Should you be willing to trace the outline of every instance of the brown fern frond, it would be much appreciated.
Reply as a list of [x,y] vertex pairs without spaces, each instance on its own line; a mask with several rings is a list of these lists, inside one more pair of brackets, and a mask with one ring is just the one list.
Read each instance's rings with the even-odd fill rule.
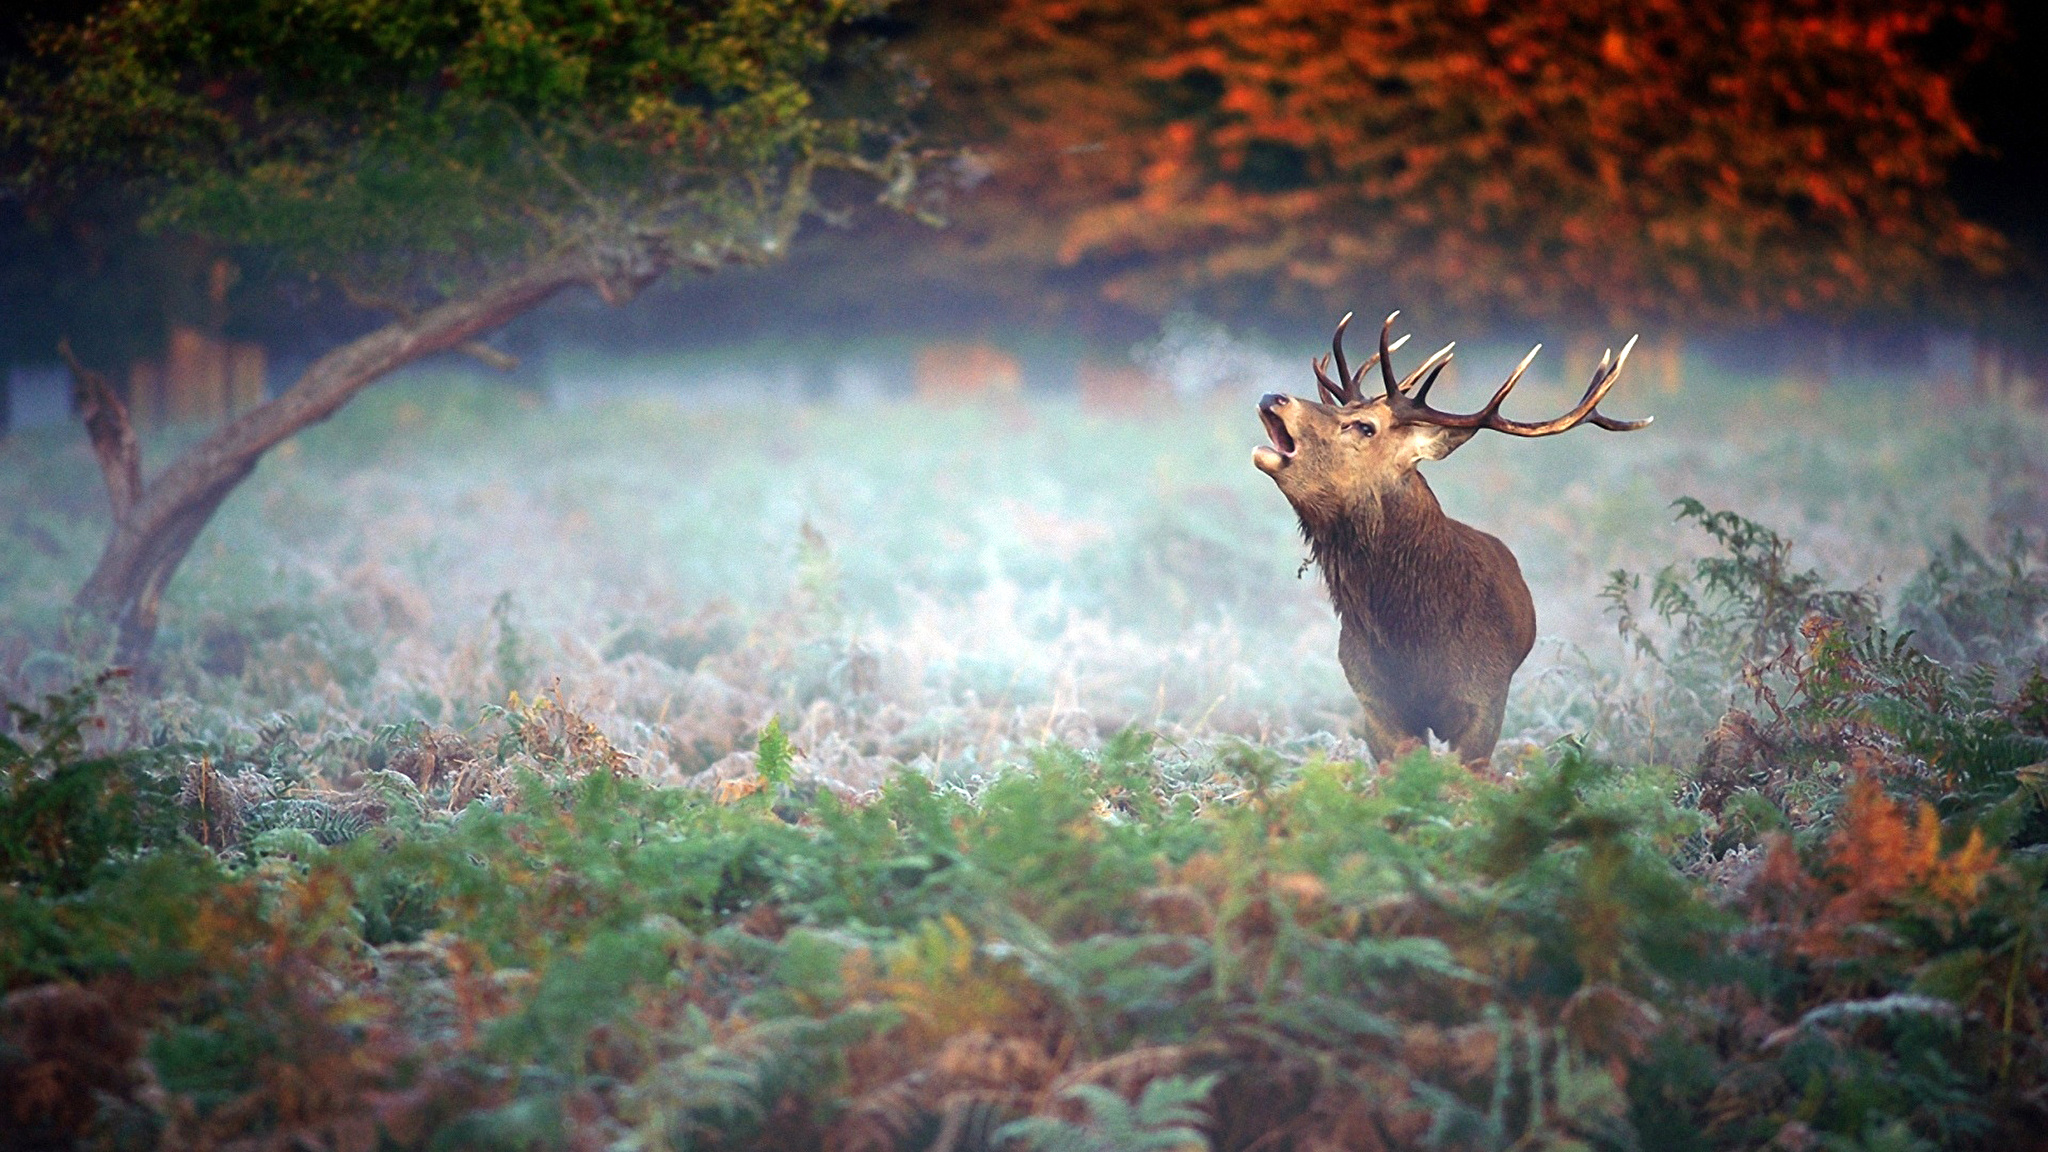
[[947,1083],[1035,1092],[1051,1081],[1056,1070],[1054,1062],[1042,1045],[1016,1037],[999,1036],[979,1030],[957,1035],[949,1039],[933,1059],[932,1066],[937,1076]]
[[824,1144],[825,1152],[896,1152],[904,1142],[932,1113],[931,1072],[920,1069],[855,1098],[827,1132]]
[[1108,1088],[1128,1098],[1135,1098],[1150,1081],[1185,1071],[1196,1059],[1220,1054],[1220,1048],[1204,1045],[1150,1045],[1137,1047],[1115,1055],[1070,1069],[1051,1084],[1048,1094],[1054,1097],[1079,1084],[1093,1084]]
[[1214,905],[1209,896],[1196,886],[1185,884],[1164,884],[1145,890],[1139,897],[1140,908],[1155,931],[1179,935],[1208,936],[1214,929]]
[[82,1135],[100,1107],[99,1098],[132,1099],[143,1085],[134,1062],[143,1049],[143,1022],[137,1019],[136,1005],[124,1005],[101,989],[66,982],[43,984],[15,991],[0,1000],[0,1102],[0,1125],[12,1130],[26,1148],[46,1139],[49,1147],[67,1146]]

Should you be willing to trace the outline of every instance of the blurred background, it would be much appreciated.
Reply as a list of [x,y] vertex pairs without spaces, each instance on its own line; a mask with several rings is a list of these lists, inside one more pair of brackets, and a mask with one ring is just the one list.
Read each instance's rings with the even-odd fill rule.
[[[775,189],[841,123],[871,159],[817,176],[787,217],[700,196],[661,227],[715,255],[622,293],[571,285],[507,313],[473,344],[392,366],[339,411],[264,452],[175,566],[131,722],[159,737],[320,740],[412,721],[460,729],[510,692],[562,694],[657,777],[742,774],[761,725],[780,714],[814,773],[858,789],[899,763],[970,776],[1052,738],[1088,744],[1133,723],[1191,745],[1233,739],[1359,755],[1330,612],[1284,501],[1249,464],[1262,392],[1314,393],[1308,368],[1341,313],[1403,311],[1419,352],[1457,338],[1461,354],[1438,394],[1474,407],[1536,340],[1546,349],[1514,402],[1530,417],[1568,406],[1604,348],[1643,336],[1606,411],[1658,417],[1651,431],[1524,442],[1482,437],[1428,474],[1450,513],[1507,540],[1536,592],[1542,638],[1510,703],[1508,737],[1538,745],[1575,732],[1624,754],[1686,762],[1736,688],[1679,676],[1623,633],[1629,583],[1716,547],[1670,507],[1686,495],[1782,532],[1793,567],[1870,596],[1940,658],[2038,661],[2041,617],[1959,609],[1958,587],[2037,588],[2048,530],[2042,125],[2028,98],[2045,31],[2039,8],[1910,0],[1279,3],[984,0],[863,7],[763,5],[777,27],[816,24],[776,101],[804,92],[807,136],[721,153],[771,51],[734,34],[697,54],[742,79],[647,81],[610,27],[628,19],[682,41],[746,5],[528,5],[509,34],[503,12],[427,3],[349,24],[346,5],[242,6],[151,0],[120,18],[75,0],[30,2],[6,17],[8,173],[0,230],[0,694],[24,699],[86,674],[108,648],[72,610],[115,526],[60,339],[120,397],[139,440],[143,477],[293,386],[326,355],[465,295],[702,171]],[[451,112],[471,90],[511,110],[504,136]],[[354,151],[371,136],[413,153]]]

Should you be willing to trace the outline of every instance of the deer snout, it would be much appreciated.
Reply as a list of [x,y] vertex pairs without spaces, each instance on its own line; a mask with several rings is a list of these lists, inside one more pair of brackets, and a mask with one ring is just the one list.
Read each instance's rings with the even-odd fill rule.
[[1293,403],[1292,398],[1284,394],[1272,393],[1263,396],[1259,404],[1260,417],[1272,443],[1255,447],[1252,460],[1254,466],[1270,475],[1276,475],[1294,455],[1297,446],[1283,414]]

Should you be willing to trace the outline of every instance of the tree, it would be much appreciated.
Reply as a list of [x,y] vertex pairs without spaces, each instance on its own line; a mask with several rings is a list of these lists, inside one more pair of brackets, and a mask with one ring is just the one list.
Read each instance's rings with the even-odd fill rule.
[[1086,279],[1107,298],[1154,309],[1191,297],[1327,308],[1368,282],[1387,297],[1483,318],[1531,317],[1616,328],[1658,321],[1681,325],[1918,305],[1961,275],[1986,274],[2002,259],[1999,235],[1965,218],[1944,190],[1949,166],[1978,145],[1951,98],[1955,76],[1998,29],[1997,9],[1946,0],[1527,0],[1221,0],[995,0],[977,17],[944,17],[926,52],[938,77],[936,101],[990,141],[994,178],[958,235],[1000,262],[1049,253],[1057,276]]
[[910,208],[916,170],[903,125],[912,85],[863,31],[883,0],[129,0],[36,36],[32,61],[11,71],[0,122],[15,185],[26,197],[63,199],[118,185],[148,229],[187,235],[301,272],[389,315],[389,322],[325,354],[279,395],[222,427],[144,482],[131,424],[114,388],[74,360],[81,408],[113,500],[114,531],[75,604],[115,625],[119,658],[133,662],[150,647],[165,586],[211,515],[272,446],[332,413],[370,383],[423,356],[466,348],[491,357],[478,338],[569,287],[586,286],[618,305],[673,268],[705,271],[778,259],[833,179],[879,181],[881,203]]

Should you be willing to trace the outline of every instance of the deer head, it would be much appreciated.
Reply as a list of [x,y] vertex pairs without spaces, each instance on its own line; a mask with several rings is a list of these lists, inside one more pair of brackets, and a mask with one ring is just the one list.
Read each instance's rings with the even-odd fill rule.
[[[1540,344],[1529,352],[1481,410],[1466,415],[1444,412],[1427,405],[1429,391],[1453,355],[1454,343],[1445,346],[1403,377],[1397,377],[1390,358],[1408,339],[1388,341],[1397,311],[1383,324],[1378,350],[1353,372],[1341,345],[1351,314],[1338,323],[1330,355],[1313,363],[1322,402],[1275,393],[1264,396],[1258,409],[1272,443],[1254,449],[1253,465],[1271,476],[1309,527],[1372,515],[1387,496],[1402,489],[1422,461],[1444,459],[1483,428],[1523,437],[1553,436],[1584,423],[1612,431],[1629,431],[1648,426],[1652,420],[1618,421],[1597,412],[1597,405],[1613,386],[1635,341],[1631,339],[1618,356],[1604,354],[1581,401],[1563,416],[1535,424],[1501,417],[1499,408],[1542,348]],[[1381,370],[1384,393],[1367,398],[1361,394],[1361,379],[1377,363]],[[1327,373],[1334,358],[1335,380]]]

